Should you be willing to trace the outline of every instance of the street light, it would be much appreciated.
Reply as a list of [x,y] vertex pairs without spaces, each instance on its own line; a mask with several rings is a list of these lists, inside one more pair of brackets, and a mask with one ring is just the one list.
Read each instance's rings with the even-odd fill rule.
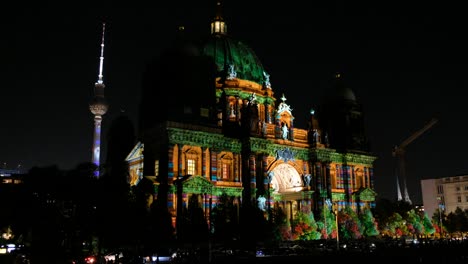
[[339,251],[339,234],[338,217],[338,204],[335,202],[333,202],[333,211],[335,215],[335,222],[337,230],[336,237],[337,247],[337,251]]

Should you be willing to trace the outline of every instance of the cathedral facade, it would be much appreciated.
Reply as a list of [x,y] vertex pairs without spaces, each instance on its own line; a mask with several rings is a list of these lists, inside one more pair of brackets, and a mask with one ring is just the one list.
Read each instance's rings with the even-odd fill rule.
[[334,78],[334,95],[315,111],[310,111],[306,128],[296,128],[293,112],[284,93],[278,99],[270,82],[270,77],[253,51],[242,42],[230,36],[219,9],[211,24],[211,36],[197,41],[186,38],[182,26],[170,48],[148,66],[143,79],[142,99],[140,106],[139,141],[127,158],[130,170],[130,185],[137,185],[143,180],[150,180],[154,187],[154,198],[166,203],[175,223],[181,208],[187,206],[189,199],[196,197],[208,218],[210,211],[223,193],[234,198],[235,204],[252,203],[266,212],[273,207],[282,209],[290,219],[304,206],[317,213],[328,203],[333,203],[339,209],[348,206],[357,211],[365,207],[373,207],[375,202],[373,164],[376,158],[370,153],[364,129],[363,114],[352,90],[345,86],[339,73]]

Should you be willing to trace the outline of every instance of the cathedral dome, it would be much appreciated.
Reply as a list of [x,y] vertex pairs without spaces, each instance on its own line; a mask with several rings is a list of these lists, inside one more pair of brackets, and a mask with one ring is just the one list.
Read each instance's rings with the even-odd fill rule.
[[264,67],[252,49],[241,41],[234,39],[226,34],[212,34],[203,47],[203,53],[213,59],[217,67],[218,75],[221,73],[220,77],[228,73],[231,66],[236,74],[236,78],[252,81],[261,84],[263,84],[265,80],[264,73]]
[[227,26],[221,14],[221,3],[217,2],[215,18],[211,21],[211,34],[203,43],[201,52],[205,55],[211,57],[215,64],[217,77],[235,78],[254,82],[262,85],[266,83],[269,85],[269,77],[264,71],[264,67],[252,49],[241,41],[233,38],[227,33]]

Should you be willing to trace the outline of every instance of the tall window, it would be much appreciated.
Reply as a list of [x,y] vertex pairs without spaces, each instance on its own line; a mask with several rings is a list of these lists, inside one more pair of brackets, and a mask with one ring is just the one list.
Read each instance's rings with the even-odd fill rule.
[[187,174],[190,175],[195,175],[196,173],[196,167],[195,163],[196,164],[194,159],[187,159]]
[[338,188],[338,186],[339,182],[338,184],[337,170],[333,167],[331,168],[330,169],[330,176],[331,184],[331,188],[334,189]]
[[222,166],[222,179],[224,180],[228,180],[230,177],[230,164],[226,163],[223,163]]
[[443,186],[442,185],[438,185],[437,189],[437,193],[439,194],[443,194]]
[[159,160],[155,160],[154,166],[154,170],[155,176],[158,176],[159,174]]
[[358,188],[364,187],[364,181],[363,174],[362,170],[360,170],[359,168],[355,170],[355,188],[360,189]]
[[234,162],[233,155],[232,153],[224,152],[223,152],[219,154],[218,159],[217,170],[218,168],[217,175],[218,179],[225,181],[233,180],[234,173],[233,170],[233,166]]

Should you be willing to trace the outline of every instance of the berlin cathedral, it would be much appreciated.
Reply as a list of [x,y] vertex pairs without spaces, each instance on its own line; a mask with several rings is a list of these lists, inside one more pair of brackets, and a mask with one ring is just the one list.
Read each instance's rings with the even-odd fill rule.
[[268,73],[251,48],[228,33],[227,24],[222,15],[220,2],[210,24],[211,33],[195,41],[186,37],[183,26],[179,30],[173,44],[148,66],[143,76],[139,121],[140,140],[126,158],[130,171],[130,185],[137,185],[144,180],[153,183],[152,201],[159,199],[167,205],[174,224],[181,206],[187,206],[189,199],[196,199],[207,216],[223,194],[232,197],[237,207],[248,202],[267,212],[271,208],[281,209],[290,220],[297,211],[306,206],[313,212],[319,212],[326,203],[333,203],[339,210],[347,206],[356,211],[375,206],[373,162],[377,159],[370,152],[364,127],[363,114],[353,91],[346,86],[340,74],[336,74],[330,87],[334,93],[316,109],[309,111],[307,128],[295,127],[293,107],[289,105],[285,94],[276,95]]

